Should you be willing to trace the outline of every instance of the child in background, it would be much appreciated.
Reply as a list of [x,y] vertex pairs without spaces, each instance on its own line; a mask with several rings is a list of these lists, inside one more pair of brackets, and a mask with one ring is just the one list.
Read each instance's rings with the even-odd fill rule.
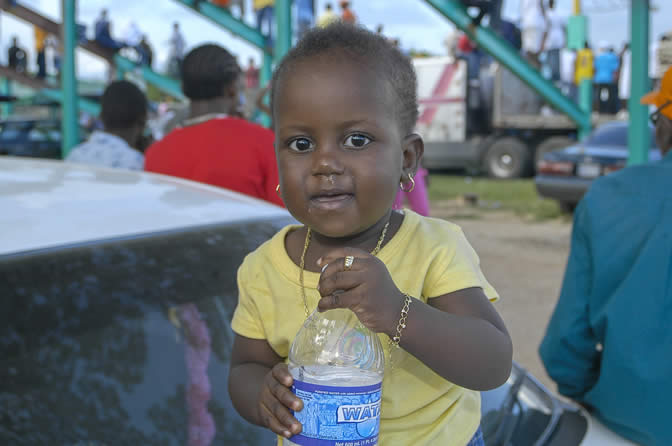
[[[272,83],[271,100],[280,183],[278,189],[287,208],[302,225],[289,225],[247,257],[238,272],[239,300],[232,322],[235,338],[232,352],[229,389],[234,406],[243,417],[278,434],[278,442],[301,432],[302,426],[291,413],[303,409],[303,402],[291,392],[292,379],[286,361],[291,343],[310,312],[349,307],[366,327],[378,334],[385,347],[393,336],[401,336],[386,348],[386,366],[382,394],[379,445],[449,446],[484,445],[480,427],[480,390],[494,389],[506,381],[511,369],[512,345],[504,324],[491,303],[499,297],[481,273],[478,257],[458,226],[442,220],[423,217],[411,211],[392,211],[392,206],[399,187],[408,187],[420,164],[424,148],[421,136],[412,133],[417,117],[416,77],[410,62],[383,37],[351,25],[339,23],[311,30],[277,67]],[[405,326],[399,324],[404,306],[409,308]]]
[[406,189],[400,189],[393,205],[393,209],[398,210],[403,209],[404,201],[407,200],[412,210],[417,213],[423,216],[429,216],[429,203],[427,187],[428,185],[428,171],[424,168],[420,166],[417,171],[417,176],[408,178],[412,180],[410,188]]

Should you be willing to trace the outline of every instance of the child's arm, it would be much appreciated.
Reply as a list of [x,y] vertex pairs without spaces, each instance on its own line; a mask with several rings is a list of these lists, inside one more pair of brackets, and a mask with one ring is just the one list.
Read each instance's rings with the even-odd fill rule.
[[[481,288],[468,288],[430,299],[427,304],[414,298],[409,309],[406,327],[402,331],[400,346],[447,380],[460,386],[476,390],[488,390],[503,384],[509,376],[512,362],[512,343],[503,322]],[[321,264],[329,264],[321,276],[318,288],[322,296],[318,308],[323,311],[333,308],[349,308],[356,313],[361,322],[371,330],[384,333],[391,337],[395,336],[405,297],[392,280],[383,262],[366,252],[356,249],[345,248],[336,250],[323,258]],[[343,260],[346,255],[352,255],[356,258],[350,271],[344,271]],[[345,291],[334,295],[335,290]]]
[[293,417],[288,408],[297,411],[303,408],[303,402],[289,390],[293,382],[292,377],[282,359],[272,349],[267,341],[247,338],[239,335],[235,336],[230,365],[229,385],[229,393],[234,406],[241,416],[252,423],[266,427],[275,433],[288,438],[301,432],[301,424]]

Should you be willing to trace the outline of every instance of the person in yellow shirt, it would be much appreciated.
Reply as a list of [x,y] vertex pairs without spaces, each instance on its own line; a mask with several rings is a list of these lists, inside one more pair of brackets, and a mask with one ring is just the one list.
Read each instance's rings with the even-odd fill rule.
[[332,23],[333,23],[339,20],[339,16],[333,11],[332,3],[326,3],[324,12],[319,16],[317,22],[317,27],[325,27]]
[[288,226],[246,257],[238,272],[239,301],[231,321],[235,337],[230,364],[229,389],[234,408],[248,421],[268,428],[278,435],[278,444],[291,437],[296,445],[325,440],[325,433],[303,432],[297,417],[306,417],[306,426],[318,426],[311,405],[302,415],[303,401],[290,389],[295,381],[286,364],[291,343],[310,312],[348,307],[387,346],[380,410],[380,424],[360,435],[362,444],[389,446],[482,446],[479,391],[495,388],[507,381],[512,363],[512,344],[505,326],[492,304],[499,296],[481,272],[478,257],[459,227],[444,220],[424,217],[410,211],[392,211],[398,189],[411,191],[424,149],[422,138],[413,132],[418,115],[415,74],[410,60],[383,37],[362,28],[336,23],[309,31],[278,65],[272,81],[271,104],[280,181],[277,189],[288,210],[301,224]]
[[268,37],[268,45],[272,46],[274,38],[273,24],[274,18],[274,0],[253,0],[253,8],[255,12],[257,20],[257,29]]
[[34,30],[35,46],[37,58],[36,62],[37,62],[38,69],[36,77],[40,79],[44,79],[47,73],[46,68],[46,55],[45,50],[46,46],[47,32],[36,26],[35,25]]
[[586,43],[584,48],[577,51],[575,63],[575,84],[579,87],[583,80],[592,80],[594,76],[594,54],[588,43]]

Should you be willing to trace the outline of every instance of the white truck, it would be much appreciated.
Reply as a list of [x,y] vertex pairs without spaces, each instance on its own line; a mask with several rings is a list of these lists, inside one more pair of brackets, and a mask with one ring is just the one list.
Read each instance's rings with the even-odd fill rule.
[[[544,100],[508,70],[494,63],[482,70],[478,79],[467,79],[467,61],[451,56],[420,58],[412,60],[417,74],[420,112],[416,130],[422,135],[425,141],[424,165],[429,168],[462,168],[472,171],[484,171],[495,178],[512,178],[526,176],[533,173],[536,162],[543,153],[570,145],[576,140],[576,124],[565,115],[544,106]],[[593,118],[595,124],[615,119],[612,115]]]

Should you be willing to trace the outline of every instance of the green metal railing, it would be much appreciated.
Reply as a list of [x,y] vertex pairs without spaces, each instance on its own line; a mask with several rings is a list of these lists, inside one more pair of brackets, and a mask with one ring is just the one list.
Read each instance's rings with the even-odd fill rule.
[[472,33],[471,26],[472,20],[461,3],[456,0],[424,0],[432,7],[451,21],[460,29],[468,34],[470,38],[499,62],[510,70],[557,109],[565,114],[576,123],[580,131],[584,133],[590,130],[591,124],[590,113],[584,112],[549,81],[544,78],[539,72],[528,64],[520,55],[518,51],[488,28],[479,26]]
[[145,81],[155,86],[163,92],[177,99],[184,100],[186,99],[182,92],[180,82],[173,78],[157,73],[147,66],[141,66],[130,60],[118,54],[113,58],[118,71],[118,75],[122,75],[130,71],[137,71]]
[[62,5],[63,27],[62,33],[63,43],[63,59],[61,75],[61,90],[59,93],[62,106],[62,118],[61,122],[63,139],[62,140],[62,157],[65,158],[71,149],[79,143],[78,110],[78,102],[75,59],[75,49],[77,40],[76,31],[76,0],[62,0]]
[[650,90],[650,85],[648,69],[649,63],[649,0],[631,0],[631,50],[632,58],[631,91],[629,103],[629,109],[630,123],[628,135],[629,152],[628,165],[633,165],[648,162],[650,141],[650,134],[648,120],[648,110],[647,106],[640,104],[640,98]]

